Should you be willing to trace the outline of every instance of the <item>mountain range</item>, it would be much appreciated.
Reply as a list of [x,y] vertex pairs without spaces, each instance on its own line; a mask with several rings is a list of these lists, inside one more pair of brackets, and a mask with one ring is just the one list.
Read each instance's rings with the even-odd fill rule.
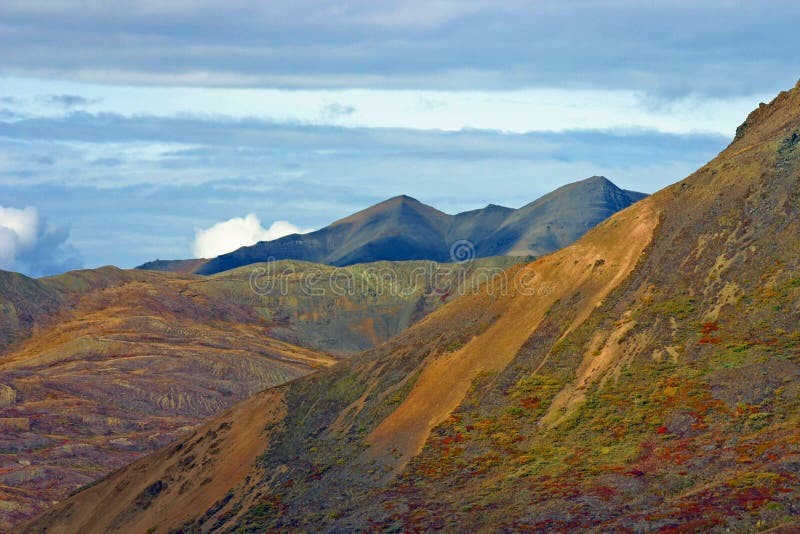
[[606,178],[595,176],[560,188],[518,209],[493,205],[451,216],[408,196],[395,197],[333,223],[325,228],[303,235],[295,234],[245,247],[209,260],[158,260],[141,265],[139,269],[190,272],[208,275],[271,259],[293,259],[338,266],[379,261],[426,260],[445,262],[502,255],[525,256],[539,256],[552,252],[572,243],[590,229],[613,214],[644,198],[645,194],[620,189]]
[[[206,265],[206,259],[158,263],[170,273],[107,267],[40,279],[0,271],[0,426],[4,430],[0,443],[0,531],[26,519],[78,488],[189,432],[197,424],[264,389],[286,382],[388,341],[451,300],[473,291],[507,269],[530,260],[531,247],[501,250],[512,255],[463,260],[500,251],[488,236],[517,236],[510,241],[534,243],[536,232],[572,241],[596,222],[644,195],[622,191],[604,178],[596,177],[566,186],[519,210],[495,206],[451,216],[404,196],[393,199],[335,223],[311,238],[331,243],[329,257],[386,258],[398,253],[446,258],[449,264],[426,261],[381,261],[340,267],[293,259],[254,263],[208,276],[188,273]],[[415,246],[397,247],[409,234],[418,236]],[[426,240],[439,243],[439,251],[422,252]],[[450,239],[462,248],[450,250]]]
[[[800,83],[747,116],[729,147],[691,176],[609,217],[571,245],[529,263],[518,264],[469,293],[453,299],[387,342],[319,371],[257,394],[203,425],[188,436],[128,466],[61,503],[21,528],[21,532],[94,532],[445,531],[796,532],[800,510],[800,176]],[[446,234],[445,219],[399,198],[396,213]],[[352,260],[370,250],[365,242],[331,257],[331,262]],[[509,239],[502,250],[534,252],[525,240]],[[370,219],[370,215],[342,223],[351,229]]]

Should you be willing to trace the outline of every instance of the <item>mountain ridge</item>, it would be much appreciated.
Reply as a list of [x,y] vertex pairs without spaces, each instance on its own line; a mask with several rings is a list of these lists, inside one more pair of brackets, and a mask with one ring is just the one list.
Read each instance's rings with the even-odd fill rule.
[[[645,197],[643,193],[628,192],[619,188],[606,178],[595,176],[562,187],[519,209],[493,205],[452,215],[446,214],[407,195],[396,196],[336,221],[324,228],[307,234],[295,234],[245,247],[207,260],[154,261],[141,265],[139,269],[172,270],[208,275],[249,264],[274,259],[294,259],[341,266],[385,260],[392,261],[427,260],[439,262],[458,261],[468,258],[508,255],[537,256],[552,252],[575,241],[587,230],[617,211]],[[463,256],[454,257],[451,247],[461,247]]]

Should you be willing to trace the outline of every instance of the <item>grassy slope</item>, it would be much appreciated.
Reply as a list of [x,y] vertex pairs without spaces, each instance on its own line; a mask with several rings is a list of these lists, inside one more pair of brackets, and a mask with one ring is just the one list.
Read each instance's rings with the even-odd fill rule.
[[[687,179],[610,218],[568,249],[511,271],[537,290],[498,295],[491,283],[482,294],[456,299],[389,343],[275,391],[286,405],[285,416],[261,418],[269,445],[240,482],[222,480],[223,472],[209,470],[209,485],[186,490],[200,500],[228,492],[204,512],[188,508],[175,512],[185,478],[205,473],[182,468],[183,454],[177,445],[118,472],[106,482],[58,506],[27,527],[31,531],[169,530],[260,532],[270,529],[349,530],[353,528],[511,530],[754,531],[798,522],[800,495],[800,264],[800,85],[749,116],[731,147]],[[238,439],[222,437],[217,449],[235,451]],[[141,489],[122,495],[115,489],[129,486]]]
[[[373,347],[392,338],[443,304],[461,295],[473,292],[479,284],[492,274],[521,262],[523,258],[493,257],[457,264],[439,264],[427,261],[403,262],[380,262],[339,267],[289,260],[266,264],[254,264],[201,279],[190,285],[193,291],[224,298],[252,309],[262,317],[272,337],[339,355],[350,355]],[[255,286],[263,288],[260,296],[251,290],[251,277]]]

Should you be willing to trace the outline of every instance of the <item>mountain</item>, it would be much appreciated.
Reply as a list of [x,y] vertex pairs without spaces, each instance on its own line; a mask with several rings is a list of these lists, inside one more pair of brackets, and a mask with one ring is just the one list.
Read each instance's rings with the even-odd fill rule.
[[575,242],[589,230],[613,214],[626,208],[647,195],[625,192],[604,177],[593,177],[583,181],[567,185],[509,214],[496,231],[476,241],[476,248],[479,256],[510,255],[542,255],[562,248]]
[[521,257],[491,257],[454,264],[441,264],[429,261],[381,262],[338,267],[291,260],[249,265],[214,275],[193,286],[200,291],[223,297],[230,302],[251,307],[261,316],[270,337],[343,357],[374,347],[390,339],[447,302],[461,295],[473,292],[493,277],[504,274],[504,270],[525,260]]
[[302,235],[292,235],[271,241],[261,242],[209,260],[159,260],[141,265],[140,269],[188,272],[211,274],[271,259],[293,259],[340,266],[379,261],[425,260],[444,262],[501,255],[536,256],[552,252],[573,242],[590,229],[616,212],[643,198],[644,194],[621,190],[604,177],[593,177],[563,187],[517,210],[495,205],[454,215],[448,215],[407,196],[398,196],[338,221],[320,230]]
[[137,268],[143,270],[159,271],[189,274],[193,273],[205,264],[209,260],[204,258],[199,258],[197,259],[175,260],[160,260],[158,259],[147,263]]
[[0,272],[4,346],[0,346],[0,496],[0,532],[16,521],[29,517],[76,489],[141,456],[186,434],[201,421],[262,390],[335,363],[336,357],[278,340],[267,335],[261,318],[245,307],[191,288],[198,281],[165,274],[105,268],[34,280],[15,273]]
[[186,438],[136,462],[60,504],[22,528],[22,532],[65,532],[148,531],[221,532],[389,530],[715,532],[796,531],[800,514],[800,194],[800,83],[750,114],[730,146],[693,175],[610,217],[573,245],[493,279],[479,291],[451,301],[387,343],[314,374],[256,395]]
[[0,532],[42,510],[82,485],[90,484],[114,470],[191,432],[200,422],[261,391],[331,365],[341,358],[389,339],[457,295],[475,291],[479,285],[520,260],[513,258],[497,258],[443,266],[429,262],[385,263],[340,268],[293,261],[250,266],[211,277],[107,268],[74,272],[38,280],[0,270],[0,518]]

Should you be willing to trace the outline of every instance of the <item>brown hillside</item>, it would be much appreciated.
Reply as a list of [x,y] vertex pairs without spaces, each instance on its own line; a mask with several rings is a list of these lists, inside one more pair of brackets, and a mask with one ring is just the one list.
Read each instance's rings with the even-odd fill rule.
[[268,337],[262,321],[249,310],[225,300],[186,292],[194,280],[158,273],[127,272],[109,268],[75,273],[35,282],[57,295],[63,307],[53,315],[40,315],[29,336],[0,358],[0,455],[0,530],[41,510],[76,489],[185,434],[199,422],[256,393],[334,363],[337,358]]
[[[31,516],[77,489],[189,432],[195,425],[253,394],[334,363],[338,357],[384,342],[460,293],[472,291],[484,274],[518,262],[510,257],[443,266],[428,262],[386,263],[338,268],[301,262],[278,262],[268,267],[259,265],[207,277],[102,268],[38,280],[0,271],[0,302],[5,310],[0,328],[13,341],[0,359],[0,531]],[[442,287],[427,287],[428,279],[435,279]],[[262,292],[272,281],[274,289]]]
[[[258,424],[267,427],[268,446],[243,481],[230,470],[181,468],[179,447],[191,446],[191,439],[163,450],[150,463],[179,467],[128,468],[43,514],[21,531],[227,532],[392,530],[749,532],[790,527],[800,516],[800,251],[800,84],[750,115],[727,150],[690,177],[613,216],[569,248],[508,272],[506,280],[525,281],[509,285],[499,276],[480,293],[452,301],[388,343],[281,388],[285,416],[264,415]],[[199,499],[226,494],[205,510],[180,506],[179,481],[188,475],[211,478],[208,490],[194,489]],[[163,489],[127,494],[111,510],[98,498],[124,486]],[[219,451],[237,451],[236,436],[221,438]],[[213,466],[214,455],[207,451],[192,462]],[[170,516],[153,516],[152,509],[170,510]]]

